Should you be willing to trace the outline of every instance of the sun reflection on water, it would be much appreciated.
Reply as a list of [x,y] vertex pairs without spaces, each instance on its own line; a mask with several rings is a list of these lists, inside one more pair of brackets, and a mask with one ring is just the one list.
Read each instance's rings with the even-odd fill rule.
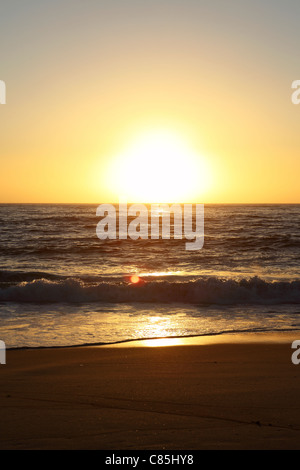
[[167,318],[161,315],[153,315],[147,319],[147,322],[139,325],[136,330],[137,337],[142,338],[146,338],[142,340],[143,345],[152,347],[163,346],[170,346],[182,344],[182,340],[181,335],[184,336],[184,331],[179,331],[178,335],[178,328],[177,321],[174,319]]
[[164,338],[160,338],[154,339],[143,340],[143,345],[147,347],[156,347],[173,346],[180,345],[184,343],[185,342],[181,339],[183,338],[177,338],[168,337]]

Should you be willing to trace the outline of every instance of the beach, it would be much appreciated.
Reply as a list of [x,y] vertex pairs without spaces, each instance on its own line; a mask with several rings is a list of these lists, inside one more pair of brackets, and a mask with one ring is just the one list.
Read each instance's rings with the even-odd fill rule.
[[185,344],[169,346],[146,347],[141,341],[107,346],[7,350],[6,365],[1,365],[1,430],[0,449],[45,449],[164,450],[239,449],[300,449],[300,413],[298,401],[300,391],[299,368],[291,362],[291,342],[297,339],[297,331],[289,334],[226,336],[186,339]]
[[[194,451],[209,450],[300,449],[300,158],[300,79],[297,75],[295,45],[299,43],[300,2],[248,1],[106,1],[0,1],[1,70],[0,75],[0,124],[0,450],[102,450],[98,464],[132,464],[133,460],[115,461],[114,456],[142,451],[185,456]],[[189,460],[149,462],[155,465],[191,465]],[[202,467],[205,461],[195,460],[193,464]]]

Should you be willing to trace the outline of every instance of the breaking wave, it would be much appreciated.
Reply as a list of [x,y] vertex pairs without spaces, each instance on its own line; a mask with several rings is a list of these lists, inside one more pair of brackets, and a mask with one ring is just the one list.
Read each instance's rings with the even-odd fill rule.
[[273,305],[293,303],[300,304],[300,281],[267,281],[258,277],[238,279],[223,279],[218,277],[200,278],[193,280],[141,280],[141,284],[133,285],[125,280],[103,280],[99,282],[83,279],[57,277],[49,275],[43,277],[38,275],[34,280],[27,274],[27,279],[12,285],[4,284],[0,291],[0,302],[30,302],[34,303],[44,302],[48,303],[69,302],[81,303],[94,302],[127,303],[135,302],[201,304],[231,305],[240,304],[254,304]]

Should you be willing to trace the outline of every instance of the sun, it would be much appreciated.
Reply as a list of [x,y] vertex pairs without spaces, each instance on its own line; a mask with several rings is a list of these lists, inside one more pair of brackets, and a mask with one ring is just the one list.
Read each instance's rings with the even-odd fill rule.
[[159,129],[145,132],[136,137],[121,154],[113,158],[107,172],[107,182],[111,190],[118,195],[118,199],[130,202],[153,203],[173,203],[196,202],[203,196],[210,185],[210,174],[207,161],[200,155],[180,136],[173,131]]

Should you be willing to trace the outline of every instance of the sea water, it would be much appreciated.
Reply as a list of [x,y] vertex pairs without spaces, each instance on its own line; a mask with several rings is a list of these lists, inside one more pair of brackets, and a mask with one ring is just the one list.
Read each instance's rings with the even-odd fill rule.
[[[98,240],[96,229],[99,218],[95,215],[98,205],[74,204],[33,204],[0,204],[0,339],[5,342],[7,348],[22,347],[59,346],[117,342],[136,339],[216,334],[225,334],[229,332],[262,332],[300,330],[300,205],[204,205],[204,245],[201,250],[185,251],[185,239]],[[129,278],[135,273],[141,281],[133,285]]]

